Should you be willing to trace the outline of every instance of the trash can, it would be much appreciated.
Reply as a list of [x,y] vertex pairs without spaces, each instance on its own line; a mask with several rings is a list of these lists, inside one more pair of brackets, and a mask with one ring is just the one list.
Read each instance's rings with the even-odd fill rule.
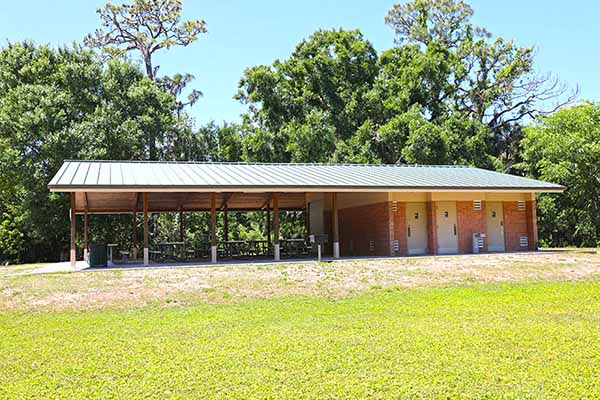
[[484,247],[484,242],[485,234],[481,233],[473,233],[472,240],[472,246],[473,254],[478,254]]
[[89,246],[88,263],[90,267],[107,267],[107,246],[104,244],[90,244]]

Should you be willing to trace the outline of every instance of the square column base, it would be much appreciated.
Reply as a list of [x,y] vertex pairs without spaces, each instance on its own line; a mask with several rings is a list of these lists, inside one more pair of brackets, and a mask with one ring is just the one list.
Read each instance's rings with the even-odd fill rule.
[[211,246],[211,262],[213,263],[217,263],[217,246]]
[[[143,251],[143,264],[144,266],[148,266],[149,264],[149,250],[148,248],[144,248]],[[112,257],[111,258],[112,260]]]
[[333,242],[333,257],[336,258],[340,258],[340,253],[339,242]]
[[274,244],[274,259],[275,261],[279,261],[280,259],[280,245],[278,244]]

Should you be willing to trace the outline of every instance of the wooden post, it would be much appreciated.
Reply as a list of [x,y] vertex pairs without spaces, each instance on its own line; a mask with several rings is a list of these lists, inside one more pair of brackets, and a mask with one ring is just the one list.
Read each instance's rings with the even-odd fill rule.
[[149,254],[148,231],[148,193],[143,193],[143,243],[144,247],[143,251],[144,265],[145,266],[149,265]]
[[304,212],[305,220],[305,235],[307,238],[310,234],[310,223],[309,204],[308,199],[305,193],[305,208]]
[[183,242],[184,240],[185,233],[184,218],[183,206],[181,204],[179,207],[179,230],[180,242]]
[[266,230],[267,242],[270,247],[271,239],[271,225],[270,210],[268,206],[267,205],[266,214]]
[[224,205],[223,214],[224,219],[223,224],[223,234],[224,240],[226,243],[229,239],[228,220],[228,208],[227,204]]
[[216,193],[212,192],[211,195],[211,262],[216,264],[217,260],[217,238],[216,225],[217,221],[216,216]]
[[136,234],[137,226],[137,214],[136,210],[133,210],[132,213],[132,246],[135,247],[137,243],[137,232]]
[[339,239],[339,233],[338,214],[338,210],[337,193],[332,193],[332,225],[333,241],[332,239],[333,245],[333,258],[340,258]]
[[71,266],[75,271],[76,265],[76,220],[76,195],[73,191],[70,194],[70,262]]
[[279,194],[275,193],[273,196],[273,213],[274,213],[273,217],[274,239],[273,238],[274,246],[274,258],[276,261],[280,260],[280,251],[279,228]]
[[137,243],[137,205],[138,193],[134,193],[131,206],[132,206],[132,232],[131,230],[132,238],[132,247],[136,249]]
[[84,193],[84,200],[85,198],[84,206],[85,204],[84,211],[84,221],[83,244],[84,248],[83,252],[83,255],[84,261],[88,261],[89,236],[89,215],[88,217],[89,208],[87,198],[87,193]]

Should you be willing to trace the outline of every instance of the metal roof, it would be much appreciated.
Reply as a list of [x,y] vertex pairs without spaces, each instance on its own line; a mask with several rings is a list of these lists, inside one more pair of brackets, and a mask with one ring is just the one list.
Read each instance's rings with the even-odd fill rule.
[[50,191],[60,192],[87,191],[296,191],[477,191],[516,191],[547,192],[564,191],[563,186],[531,179],[472,167],[456,166],[415,166],[348,164],[287,164],[239,163],[159,162],[116,161],[65,161],[49,184]]

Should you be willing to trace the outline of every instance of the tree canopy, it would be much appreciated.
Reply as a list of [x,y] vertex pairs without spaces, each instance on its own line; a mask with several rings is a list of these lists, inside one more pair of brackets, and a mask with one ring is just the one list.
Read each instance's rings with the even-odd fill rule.
[[[161,77],[152,55],[174,46],[187,46],[207,31],[205,20],[184,21],[181,17],[181,0],[134,0],[122,5],[107,4],[98,10],[103,27],[84,38],[87,47],[53,48],[28,42],[9,43],[0,49],[0,261],[57,260],[66,247],[68,199],[64,195],[48,193],[47,184],[65,159],[186,160],[288,162],[343,162],[419,164],[465,164],[491,169],[520,173],[569,185],[565,195],[540,196],[540,235],[546,243],[596,245],[600,239],[597,198],[598,104],[591,102],[563,109],[577,95],[553,76],[536,72],[534,50],[496,36],[471,22],[474,11],[464,0],[414,0],[396,4],[384,18],[396,36],[396,46],[378,52],[359,30],[319,30],[298,43],[287,58],[246,68],[234,98],[247,106],[240,122],[195,126],[184,106],[193,103],[201,93],[193,91],[185,102],[179,99],[194,77],[184,72]],[[231,231],[246,237],[262,237],[261,220],[239,214],[233,218],[252,228],[231,224]],[[110,231],[122,241],[128,241],[130,221],[116,219],[115,223],[94,223],[97,235]],[[173,227],[176,216],[152,221],[153,226]],[[131,52],[141,55],[143,69],[123,56]],[[189,232],[189,240],[204,240],[202,228]],[[206,218],[194,215],[193,226],[204,226]],[[578,227],[571,234],[568,226]]]
[[526,128],[523,149],[524,166],[534,177],[564,185],[568,188],[563,194],[541,195],[539,203],[540,236],[547,244],[560,245],[598,246],[600,242],[600,103],[588,102],[569,108],[564,108],[553,115],[544,118],[536,124]]

